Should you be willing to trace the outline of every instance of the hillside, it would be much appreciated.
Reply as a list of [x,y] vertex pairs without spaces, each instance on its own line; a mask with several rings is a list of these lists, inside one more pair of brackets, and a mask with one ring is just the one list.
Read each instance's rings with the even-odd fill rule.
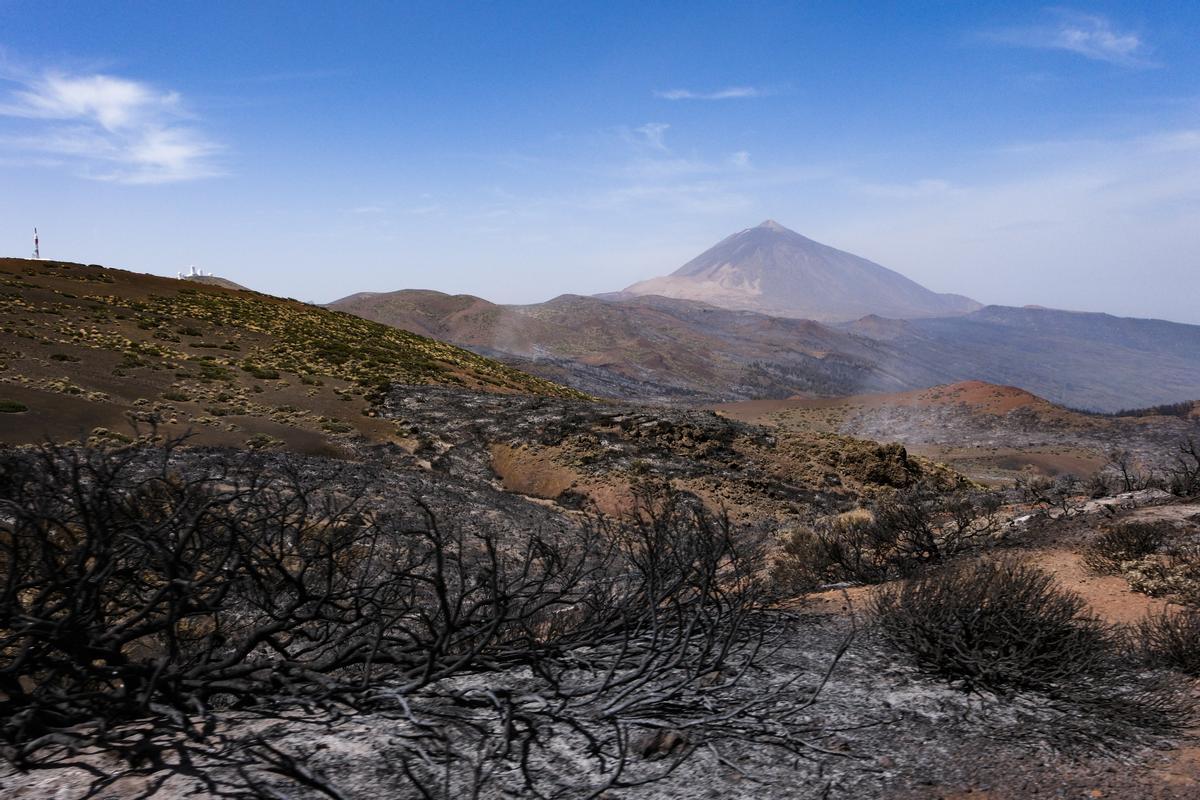
[[198,431],[201,442],[226,444],[286,442],[302,450],[329,450],[345,435],[360,433],[375,439],[390,439],[395,426],[371,417],[370,400],[392,383],[453,385],[492,391],[574,396],[578,393],[460,348],[346,314],[260,294],[100,267],[57,262],[0,259],[0,396],[6,413],[0,413],[0,441],[10,444],[53,439],[121,436],[128,432],[130,415],[145,424],[157,419],[167,432]]
[[733,234],[667,276],[642,281],[625,288],[623,295],[656,295],[700,301],[727,308],[750,310],[776,316],[830,321],[851,320],[872,314],[897,318],[931,317],[977,310],[979,304],[963,296],[934,293],[898,273],[860,257],[808,239],[770,219],[757,226]]
[[1200,397],[1200,326],[1147,319],[1122,318],[1100,313],[1071,312],[1051,309],[989,306],[968,315],[905,321],[866,318],[843,328],[885,343],[903,356],[908,374],[937,373],[943,382],[971,379],[1019,386],[1054,402],[1080,408],[1108,411],[1178,402]]
[[700,302],[652,296],[605,300],[568,295],[540,304],[504,307],[470,295],[452,296],[433,291],[411,290],[353,295],[333,303],[331,307],[411,331],[449,341],[595,395],[642,401],[714,402],[807,395],[833,396],[897,391],[971,379],[1019,386],[1059,404],[1110,412],[1200,397],[1200,326],[1053,310],[991,306],[966,315],[918,320],[897,320],[871,316],[840,326],[718,308]]
[[193,282],[235,290],[244,291],[249,291],[248,288],[231,280],[222,277],[211,275],[185,275],[183,279]]
[[830,395],[902,389],[912,385],[917,376],[889,368],[898,360],[889,345],[846,333],[812,321],[771,317],[751,312],[722,309],[698,302],[649,297],[610,301],[568,294],[536,305],[500,306],[469,295],[450,296],[430,291],[411,290],[379,294],[357,294],[332,303],[330,307],[408,330],[444,339],[495,357],[513,359],[524,369],[597,395],[642,400],[722,400],[788,396],[800,393]]
[[1148,413],[1126,416],[1105,416],[1070,410],[1020,388],[973,380],[900,393],[860,395],[842,398],[802,398],[780,401],[755,401],[715,406],[721,414],[740,421],[765,425],[794,434],[834,433],[902,444],[913,451],[949,464],[976,479],[1001,482],[1032,473],[1052,476],[1069,473],[1084,477],[1100,469],[1115,451],[1127,451],[1142,471],[1161,470],[1175,458],[1177,446],[1189,437],[1200,438],[1200,418]]
[[[918,797],[906,788],[993,786],[1017,772],[1024,786],[1092,785],[1102,771],[1113,796],[1140,797],[1159,774],[1077,754],[1091,742],[1171,747],[1173,727],[1114,727],[1109,710],[1083,706],[1064,734],[1064,712],[1038,694],[989,696],[990,717],[976,698],[865,629],[875,585],[837,572],[801,586],[781,570],[810,534],[902,512],[922,526],[946,509],[934,546],[949,548],[953,525],[965,518],[971,544],[953,563],[994,552],[993,532],[1011,552],[1073,575],[1103,614],[1130,596],[1074,570],[1082,542],[1050,541],[1024,511],[990,494],[912,448],[842,435],[845,427],[894,441],[922,425],[928,438],[992,458],[983,437],[1037,435],[1055,441],[1085,419],[1109,442],[1122,421],[1060,409],[1019,389],[977,383],[841,400],[775,401],[784,418],[750,424],[709,410],[596,401],[438,341],[337,312],[262,295],[79,265],[3,262],[0,443],[85,438],[90,447],[0,447],[8,551],[23,571],[4,609],[40,660],[0,676],[51,675],[57,682],[8,680],[0,704],[36,769],[0,762],[0,783],[14,796],[193,796],[199,781],[242,796],[407,797],[473,775],[481,752],[499,766],[471,787],[480,796],[573,796],[639,780],[630,797],[691,798],[701,784],[717,797],[793,797],[837,783],[836,797]],[[549,331],[573,327],[574,345],[592,347],[615,334],[659,346],[640,325],[665,313],[653,335],[708,335],[715,343],[774,330],[776,345],[887,347],[822,325],[652,298],[620,304],[567,296],[530,311],[530,346]],[[412,297],[429,332],[515,313],[473,298]],[[125,414],[199,432],[203,447],[170,447],[150,439],[117,448]],[[673,752],[682,736],[719,743],[676,770]],[[866,580],[886,590],[903,560]],[[126,688],[149,674],[149,705]],[[1195,506],[1162,507],[1189,525]],[[793,425],[786,416],[798,408],[819,414]],[[1122,673],[1113,693],[1141,687]],[[597,303],[618,316],[590,316]]]

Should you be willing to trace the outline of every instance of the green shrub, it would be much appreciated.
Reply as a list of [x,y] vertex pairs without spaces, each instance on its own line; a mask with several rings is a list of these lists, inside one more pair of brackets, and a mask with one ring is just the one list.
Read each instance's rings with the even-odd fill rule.
[[29,409],[25,404],[9,399],[0,399],[0,413],[20,413],[25,412]]
[[204,380],[226,380],[232,377],[232,371],[214,363],[202,361],[198,363],[197,370],[199,379]]
[[255,364],[251,362],[243,362],[242,369],[254,377],[261,380],[273,380],[277,379],[281,376],[278,371],[274,369]]
[[796,529],[784,536],[772,565],[772,584],[781,594],[792,595],[817,590],[826,585],[844,582],[855,583],[878,583],[886,578],[889,567],[887,555],[879,551],[874,524],[868,513],[855,516],[846,515],[813,527]]
[[245,443],[246,447],[251,450],[261,450],[270,449],[282,446],[284,444],[283,440],[277,438],[264,433],[258,433],[248,438]]
[[1165,554],[1149,556],[1123,565],[1123,573],[1133,590],[1153,596],[1172,596],[1184,603],[1200,606],[1200,546],[1190,544],[1170,548]]
[[78,362],[81,360],[77,357],[69,354],[61,353],[54,353],[49,356],[50,360],[61,362]]

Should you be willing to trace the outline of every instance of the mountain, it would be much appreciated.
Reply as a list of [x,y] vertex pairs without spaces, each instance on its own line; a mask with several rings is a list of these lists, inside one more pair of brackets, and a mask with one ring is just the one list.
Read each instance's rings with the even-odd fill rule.
[[898,321],[869,317],[844,326],[845,330],[876,339],[902,356],[904,364],[892,371],[917,375],[933,372],[944,376],[944,382],[972,379],[1019,386],[1054,402],[1080,408],[1109,411],[1177,402],[1200,397],[1200,326],[1149,319],[1120,318],[1108,314],[1025,307],[988,306],[968,315]]
[[597,395],[627,399],[713,401],[808,394],[832,395],[871,391],[892,391],[939,379],[935,373],[913,374],[889,345],[808,320],[777,318],[752,312],[724,309],[698,302],[650,296],[613,301],[567,294],[538,305],[500,306],[470,295],[452,296],[420,289],[395,292],[356,294],[330,304],[332,308],[455,343],[493,357],[504,359],[528,371]]
[[963,296],[934,293],[900,274],[865,259],[806,238],[770,219],[757,226],[731,235],[669,275],[642,281],[626,288],[620,295],[656,295],[704,302],[721,307],[755,311],[774,316],[832,321],[848,321],[872,314],[899,319],[945,316],[977,310],[981,305]]
[[360,434],[374,441],[395,439],[396,425],[373,417],[373,400],[390,384],[450,385],[497,392],[580,397],[579,393],[453,345],[309,304],[194,282],[65,262],[0,259],[0,444],[127,435],[131,419],[173,435],[191,430],[199,443],[225,445],[280,443],[308,452],[336,450],[347,437]]

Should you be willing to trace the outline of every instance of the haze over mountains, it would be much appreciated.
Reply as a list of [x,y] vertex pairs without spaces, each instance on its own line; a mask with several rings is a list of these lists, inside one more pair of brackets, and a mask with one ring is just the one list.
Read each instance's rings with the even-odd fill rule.
[[[892,374],[883,366],[897,362],[892,347],[812,321],[771,317],[751,312],[722,309],[698,302],[650,296],[614,301],[568,294],[537,305],[502,306],[468,295],[452,296],[433,291],[405,290],[391,293],[353,295],[331,304],[332,308],[464,346],[600,396],[661,401],[717,401],[787,396],[798,393],[848,394],[860,391],[892,391],[912,385],[905,375]],[[930,373],[920,379],[935,380]]]
[[330,304],[333,308],[463,346],[598,396],[661,401],[712,402],[807,395],[828,396],[913,389],[970,379],[1019,386],[1057,403],[1105,412],[1200,398],[1200,326],[1031,307],[982,306],[966,297],[935,293],[882,266],[813,241],[770,221],[730,236],[668,277],[643,281],[622,292],[592,297],[565,295],[541,304],[503,306],[476,297],[418,290],[355,294]]
[[981,306],[975,301],[959,295],[935,293],[900,274],[875,263],[804,237],[770,219],[757,226],[731,235],[669,275],[638,282],[626,288],[620,295],[656,295],[704,302],[727,308],[750,310],[775,316],[831,321],[848,321],[872,314],[899,319],[942,316],[973,311]]
[[1200,397],[1200,326],[1157,320],[1122,318],[1106,314],[1023,307],[987,306],[972,314],[956,317],[900,321],[865,318],[843,328],[892,345],[918,375],[923,367],[942,373],[949,380],[979,379],[994,383],[1015,385],[1053,401],[1077,408],[1112,411]]

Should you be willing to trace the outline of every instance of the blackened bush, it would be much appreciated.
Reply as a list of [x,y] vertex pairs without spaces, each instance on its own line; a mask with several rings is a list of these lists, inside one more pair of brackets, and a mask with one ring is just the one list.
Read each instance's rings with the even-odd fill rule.
[[1044,477],[1018,478],[1014,488],[1026,501],[1054,519],[1065,520],[1077,514],[1083,508],[1082,495],[1088,487],[1075,476],[1071,474],[1063,474],[1054,478]]
[[1185,442],[1180,444],[1173,466],[1168,470],[1168,490],[1173,494],[1183,497],[1192,497],[1200,495],[1200,445],[1193,439],[1189,437]]
[[843,582],[860,583],[877,583],[886,577],[889,566],[886,553],[881,553],[875,540],[876,529],[869,516],[844,516],[812,528],[806,527],[792,531],[783,538],[772,568],[772,584],[786,596],[817,590],[824,586]]
[[1079,676],[1103,672],[1111,655],[1112,636],[1107,626],[1087,612],[1083,598],[1056,585],[1052,575],[1014,560],[987,560],[949,567],[881,590],[871,600],[883,637],[893,646],[912,655],[921,667],[972,689],[988,689],[1001,692],[1016,689],[1048,689],[1076,680]]
[[1188,607],[1173,611],[1166,610],[1150,615],[1141,621],[1134,631],[1134,642],[1137,649],[1148,664],[1173,669],[1194,677],[1200,677],[1200,609]]
[[[571,796],[579,776],[545,768],[550,749],[582,741],[578,756],[605,787],[664,776],[697,748],[687,743],[661,767],[634,762],[629,741],[647,726],[685,730],[698,741],[743,740],[806,753],[818,728],[804,712],[820,687],[797,698],[786,680],[751,697],[739,686],[742,676],[757,673],[791,629],[788,619],[762,603],[759,536],[711,513],[695,497],[656,486],[639,493],[637,510],[619,519],[586,517],[570,528],[496,525],[479,514],[451,514],[468,497],[445,490],[392,499],[356,468],[312,469],[314,462],[282,453],[181,452],[172,444],[0,451],[0,759],[23,769],[64,767],[80,742],[104,748],[128,767],[208,780],[206,797],[293,796],[261,789],[246,769],[262,770],[341,798],[298,760],[274,748],[269,729],[217,725],[228,708],[290,726],[304,707],[334,726],[343,714],[370,711],[416,726],[420,735],[398,737],[386,760],[398,784],[395,796]],[[195,763],[228,764],[238,785],[222,796]],[[98,768],[90,796],[99,796],[113,775]],[[792,697],[787,715],[777,712],[783,695]],[[515,674],[529,691],[511,692]]]
[[1182,730],[1195,719],[1190,687],[1174,676],[1147,670],[1129,652],[1126,637],[1087,612],[1083,598],[1056,584],[1052,576],[1036,567],[1009,559],[956,565],[878,592],[872,603],[883,637],[894,647],[913,656],[920,668],[974,691],[987,690],[1003,695],[1034,692],[1044,697],[1037,705],[1048,705],[1060,714],[1049,734],[1061,747],[1095,750]]
[[893,577],[910,575],[922,567],[943,562],[947,558],[989,543],[999,527],[999,496],[988,492],[931,493],[917,488],[882,498],[872,504],[870,509],[845,515],[794,531],[785,537],[775,560],[772,578],[777,589],[791,593],[809,591],[834,582],[877,583]]
[[1170,526],[1160,523],[1142,523],[1132,522],[1113,527],[1093,539],[1086,547],[1083,556],[1083,562],[1088,569],[1097,574],[1120,574],[1124,563],[1140,560],[1157,552],[1168,539],[1171,532]]

